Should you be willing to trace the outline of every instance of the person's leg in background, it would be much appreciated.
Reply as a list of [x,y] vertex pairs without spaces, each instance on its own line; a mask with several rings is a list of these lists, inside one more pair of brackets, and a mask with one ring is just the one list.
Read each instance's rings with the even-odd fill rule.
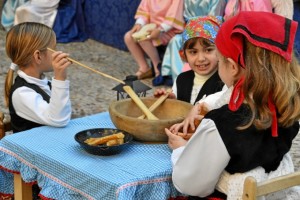
[[140,41],[140,45],[143,50],[150,59],[153,65],[155,73],[155,77],[160,75],[160,71],[158,66],[161,62],[157,48],[153,45],[151,40]]
[[[127,47],[137,64],[139,68],[135,75],[139,78],[137,79],[142,79],[152,77],[152,73],[150,67],[149,67],[145,57],[145,53],[141,46],[140,47],[140,43],[136,42],[132,37],[132,33],[133,32],[129,31],[125,34],[124,39],[124,41]],[[150,73],[148,73],[149,71]],[[149,74],[149,76],[147,75]]]

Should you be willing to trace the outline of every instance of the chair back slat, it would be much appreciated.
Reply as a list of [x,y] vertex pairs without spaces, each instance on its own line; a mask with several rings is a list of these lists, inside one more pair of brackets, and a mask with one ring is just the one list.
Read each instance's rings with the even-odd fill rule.
[[295,186],[300,185],[300,171],[271,179],[257,183],[256,179],[255,178],[250,176],[245,179],[244,184],[243,196],[242,199],[245,200],[256,200],[258,196],[263,196],[268,194],[276,192]]

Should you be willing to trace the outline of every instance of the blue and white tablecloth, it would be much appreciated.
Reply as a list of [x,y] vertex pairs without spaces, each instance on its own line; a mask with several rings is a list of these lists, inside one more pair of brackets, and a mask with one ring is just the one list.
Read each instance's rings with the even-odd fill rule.
[[39,186],[42,187],[41,194],[46,197],[56,199],[96,199],[107,200],[118,199],[123,200],[136,199],[140,200],[145,199],[153,200],[166,199],[180,195],[173,186],[171,180],[171,175],[172,169],[170,159],[171,151],[166,144],[145,144],[137,142],[132,143],[119,154],[110,156],[102,156],[92,155],[83,150],[80,146],[74,139],[74,135],[78,132],[86,129],[97,128],[115,128],[110,119],[109,114],[107,112],[99,114],[85,117],[72,120],[66,128],[57,128],[45,126],[4,137],[0,142],[0,166],[7,170],[0,170],[0,193],[9,194],[13,194],[13,174],[7,171],[8,170],[19,172],[25,182],[32,182],[37,181]]

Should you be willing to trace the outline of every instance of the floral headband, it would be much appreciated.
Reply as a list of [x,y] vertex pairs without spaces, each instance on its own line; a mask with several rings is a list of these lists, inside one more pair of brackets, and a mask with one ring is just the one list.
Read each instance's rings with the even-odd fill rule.
[[183,44],[189,39],[199,37],[207,39],[212,42],[215,43],[216,36],[223,21],[223,18],[220,16],[199,16],[201,17],[196,17],[189,19],[182,34]]

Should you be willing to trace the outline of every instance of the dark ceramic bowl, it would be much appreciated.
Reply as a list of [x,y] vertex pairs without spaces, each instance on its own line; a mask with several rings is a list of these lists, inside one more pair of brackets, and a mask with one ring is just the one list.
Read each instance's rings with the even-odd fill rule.
[[[96,155],[111,155],[116,154],[122,151],[122,149],[126,148],[127,144],[131,142],[133,138],[134,137],[130,134],[124,131],[118,129],[100,128],[95,128],[97,129],[92,129],[84,130],[79,132],[75,135],[75,139],[81,146],[83,148],[89,153]],[[124,139],[124,143],[120,145],[111,146],[107,146],[104,144],[95,146],[89,145],[83,141],[89,138],[97,138],[121,132],[125,135]]]

